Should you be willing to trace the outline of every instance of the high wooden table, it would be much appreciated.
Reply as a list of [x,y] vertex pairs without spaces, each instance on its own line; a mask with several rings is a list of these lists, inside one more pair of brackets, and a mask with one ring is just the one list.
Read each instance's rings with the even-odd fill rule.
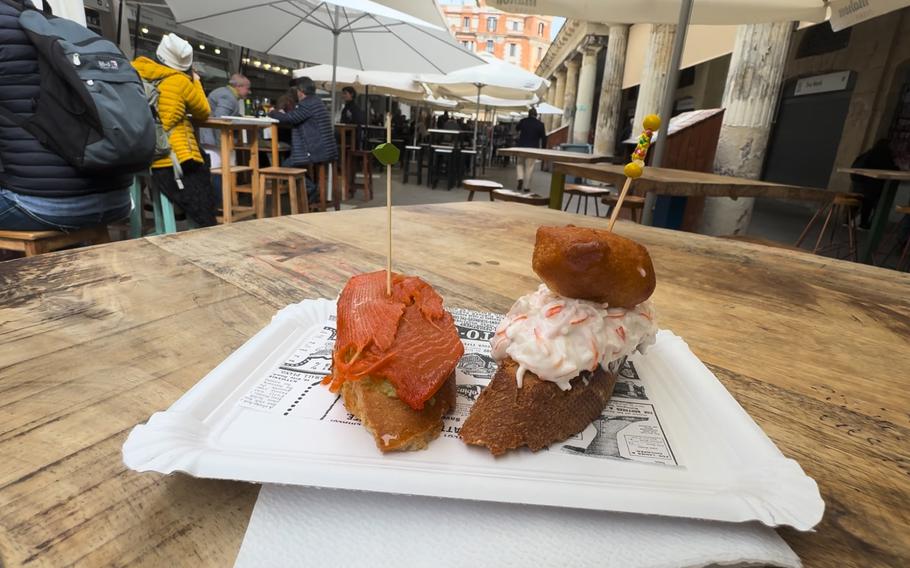
[[[809,201],[825,203],[833,200],[835,192],[823,189],[790,185],[708,173],[657,167],[645,167],[643,175],[632,183],[632,192],[640,196],[650,192],[660,195],[683,196],[727,197],[733,198],[746,197],[763,197]],[[612,184],[621,188],[626,178],[622,165],[602,164],[587,164],[556,162],[551,180],[550,208],[561,209],[566,175],[573,175]]]
[[906,171],[882,170],[858,168],[838,168],[838,172],[857,175],[873,179],[882,180],[887,182],[884,187],[871,221],[871,229],[869,235],[864,244],[860,253],[860,261],[871,263],[885,231],[890,213],[894,208],[894,202],[900,183],[910,181],[910,172]]
[[[11,567],[80,565],[229,566],[233,564],[259,488],[252,484],[126,472],[120,449],[131,428],[169,405],[270,320],[277,309],[305,298],[334,297],[352,274],[384,268],[384,212],[380,208],[257,220],[0,263],[0,564]],[[809,567],[857,568],[910,566],[909,388],[910,275],[783,250],[618,222],[617,230],[649,246],[659,279],[655,299],[662,325],[680,334],[787,456],[797,459],[818,484],[828,509],[816,533],[780,532]],[[507,203],[465,203],[395,208],[397,270],[420,275],[435,285],[450,306],[505,312],[517,296],[538,286],[530,265],[535,228],[542,223],[605,227],[604,220]],[[393,527],[376,526],[396,539]]]
[[497,154],[522,158],[531,158],[536,159],[548,164],[554,162],[589,164],[611,161],[616,159],[610,156],[595,154],[590,154],[560,150],[539,148],[517,147],[497,148]]
[[[278,132],[276,124],[254,120],[223,118],[212,118],[200,124],[201,127],[216,129],[219,133],[222,167],[211,169],[212,173],[222,177],[222,215],[219,219],[222,223],[227,224],[257,215],[256,203],[259,199],[259,153],[260,149],[259,130],[265,128],[270,128],[271,163],[276,166],[280,163],[278,143]],[[234,136],[235,132],[246,132],[249,140],[250,161],[248,165],[229,165],[235,149]],[[235,175],[244,172],[251,172],[251,184],[245,190],[252,194],[253,206],[242,206],[237,202],[235,193],[237,189]]]

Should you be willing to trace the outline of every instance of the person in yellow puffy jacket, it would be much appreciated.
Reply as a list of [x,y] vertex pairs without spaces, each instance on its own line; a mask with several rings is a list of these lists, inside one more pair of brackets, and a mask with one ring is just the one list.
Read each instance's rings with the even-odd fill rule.
[[[168,132],[169,143],[180,165],[177,169],[169,156],[153,162],[151,182],[173,202],[181,208],[193,222],[201,226],[215,225],[216,198],[209,170],[199,146],[193,124],[203,122],[209,117],[210,108],[198,75],[192,70],[193,50],[189,43],[175,34],[169,33],[164,36],[156,51],[156,61],[144,56],[136,59],[132,64],[144,81],[158,85],[158,112],[163,128]],[[179,174],[181,183],[176,179]]]

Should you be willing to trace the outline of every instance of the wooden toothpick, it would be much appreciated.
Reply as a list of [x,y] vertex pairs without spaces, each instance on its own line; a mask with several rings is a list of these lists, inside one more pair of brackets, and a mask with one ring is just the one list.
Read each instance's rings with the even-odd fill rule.
[[[392,173],[392,163],[386,164],[386,175],[387,195],[386,199],[387,221],[387,295],[391,296],[392,292],[392,197],[392,183],[391,179]],[[386,118],[386,143],[390,145],[392,141],[391,134],[391,113],[387,113]]]
[[612,231],[615,223],[618,218],[619,213],[631,185],[632,179],[631,177],[627,177],[620,194],[611,214],[608,227],[608,231]]

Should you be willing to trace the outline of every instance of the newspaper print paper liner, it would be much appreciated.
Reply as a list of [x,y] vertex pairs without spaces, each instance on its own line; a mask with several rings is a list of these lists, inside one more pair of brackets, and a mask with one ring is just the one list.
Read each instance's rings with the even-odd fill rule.
[[[123,447],[124,464],[137,471],[181,472],[200,477],[615,511],[739,522],[757,520],[769,526],[787,525],[807,531],[819,522],[825,509],[816,484],[794,461],[785,457],[679,337],[663,329],[647,355],[631,355],[601,421],[575,437],[540,452],[518,451],[494,459],[485,449],[465,446],[457,437],[457,427],[492,370],[482,353],[485,337],[501,315],[453,309],[467,351],[457,370],[459,398],[454,415],[446,418],[442,436],[421,452],[380,454],[371,437],[318,382],[330,363],[325,352],[333,337],[334,300],[306,300],[280,310],[270,324],[245,343],[165,411],[155,413],[146,424],[135,427]],[[619,431],[602,425],[631,416]]]

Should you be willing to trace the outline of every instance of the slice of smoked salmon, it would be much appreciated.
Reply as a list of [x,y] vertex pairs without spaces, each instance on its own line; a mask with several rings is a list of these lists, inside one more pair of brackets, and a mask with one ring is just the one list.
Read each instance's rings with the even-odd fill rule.
[[393,274],[391,296],[386,294],[386,271],[380,271],[351,277],[337,301],[337,335],[333,359],[333,373],[322,382],[329,383],[331,391],[336,393],[344,382],[361,379],[367,376],[387,379],[395,388],[398,398],[416,410],[422,409],[425,402],[435,394],[452,373],[464,350],[452,317],[443,307],[443,300],[429,284],[417,277]]

